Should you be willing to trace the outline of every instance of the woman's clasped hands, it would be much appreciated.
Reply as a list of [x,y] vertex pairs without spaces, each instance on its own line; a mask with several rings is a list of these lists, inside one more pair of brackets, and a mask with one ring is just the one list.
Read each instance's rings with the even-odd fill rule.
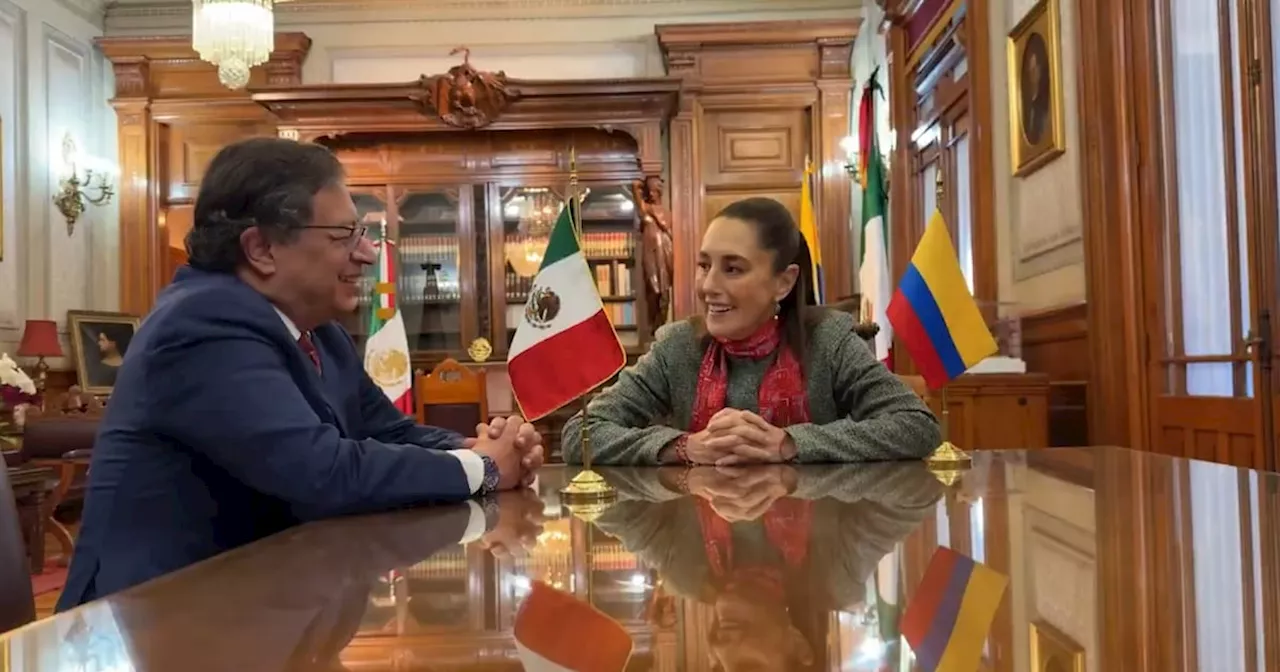
[[690,435],[685,446],[685,452],[690,462],[697,464],[713,464],[719,466],[759,463],[778,463],[787,462],[795,458],[797,449],[794,442],[787,433],[751,411],[730,408],[726,408],[714,414],[705,429]]

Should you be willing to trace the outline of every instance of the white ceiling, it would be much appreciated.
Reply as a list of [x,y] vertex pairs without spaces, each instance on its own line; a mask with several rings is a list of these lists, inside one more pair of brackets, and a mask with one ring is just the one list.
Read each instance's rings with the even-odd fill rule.
[[[864,0],[285,0],[277,0],[276,25],[279,30],[304,30],[309,26],[328,24],[509,20],[623,18],[656,18],[666,22],[682,16],[722,17],[714,20],[732,21],[735,15],[763,14],[782,19],[794,13],[798,19],[812,13],[857,16]],[[190,0],[57,0],[64,3],[95,4],[105,7],[105,29],[108,34],[175,34],[190,30]]]

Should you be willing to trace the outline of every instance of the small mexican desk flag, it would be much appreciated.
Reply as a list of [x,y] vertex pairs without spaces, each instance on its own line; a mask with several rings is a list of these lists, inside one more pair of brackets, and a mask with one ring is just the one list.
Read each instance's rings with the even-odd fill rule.
[[401,313],[398,309],[396,291],[396,259],[394,242],[386,239],[384,233],[384,239],[380,242],[377,264],[377,281],[374,288],[368,328],[368,338],[366,342],[364,363],[366,371],[375,384],[379,386],[396,407],[408,415],[412,415],[411,380],[411,366],[406,332]]
[[533,281],[524,310],[508,355],[508,369],[514,396],[526,420],[537,420],[581,397],[612,377],[626,365],[626,353],[604,308],[592,272],[581,250],[571,206],[566,203],[553,226],[540,268]]
[[519,607],[514,622],[513,634],[519,659],[526,672],[624,672],[634,649],[632,637],[621,624],[590,604],[540,581],[533,581],[530,592]]

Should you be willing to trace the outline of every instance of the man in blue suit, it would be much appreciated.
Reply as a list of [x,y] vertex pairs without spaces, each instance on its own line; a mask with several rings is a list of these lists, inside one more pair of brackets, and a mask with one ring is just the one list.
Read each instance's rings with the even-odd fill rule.
[[[524,484],[542,463],[541,440],[531,426],[516,417],[477,427],[476,439],[417,424],[399,412],[367,375],[352,340],[333,320],[358,308],[359,278],[375,257],[346,186],[342,165],[325,147],[272,138],[257,138],[226,146],[211,162],[202,181],[187,242],[189,262],[162,293],[129,346],[94,446],[83,519],[59,611],[102,597],[313,519],[420,504],[457,501]],[[484,515],[479,512],[477,533],[484,532]]]

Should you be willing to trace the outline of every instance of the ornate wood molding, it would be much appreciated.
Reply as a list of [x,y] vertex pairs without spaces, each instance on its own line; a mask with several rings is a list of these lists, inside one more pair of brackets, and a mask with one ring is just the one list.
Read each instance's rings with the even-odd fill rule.
[[[422,20],[484,20],[501,15],[507,19],[594,18],[670,16],[768,12],[778,11],[778,0],[521,0],[435,0],[425,3],[420,0],[307,0],[303,2],[279,2],[275,10],[277,25],[313,23],[332,17],[351,19],[353,14],[376,12],[383,21]],[[113,0],[106,9],[105,15],[113,28],[161,21],[167,24],[190,19],[191,0]],[[787,0],[786,9],[790,11],[856,11],[862,4],[856,0]],[[58,0],[65,3],[103,5],[103,0]],[[104,11],[97,11],[100,23]]]
[[[670,128],[671,214],[675,246],[673,307],[676,320],[693,313],[696,307],[692,276],[708,203],[722,202],[730,193],[742,197],[753,190],[768,197],[786,197],[795,184],[796,194],[806,155],[821,167],[840,164],[839,140],[848,134],[848,117],[853,84],[850,68],[851,50],[863,20],[854,19],[658,25],[655,29],[668,73],[683,81],[680,109]],[[852,270],[848,240],[849,182],[846,175],[819,169],[813,201],[821,222],[832,223],[819,228],[829,299],[852,294]],[[740,167],[727,149],[751,124],[742,120],[760,114],[786,151],[763,160],[769,165],[767,172]],[[707,127],[730,114],[742,126],[720,136],[720,146],[706,138],[725,131]],[[790,110],[805,123],[791,125],[783,110]],[[795,165],[794,180],[787,172],[789,161]]]
[[507,77],[504,72],[491,73],[479,71],[470,64],[470,50],[466,47],[457,47],[449,55],[463,54],[464,62],[450,69],[446,75],[423,76],[417,81],[421,91],[416,96],[419,105],[435,114],[437,118],[449,126],[471,130],[487,126],[498,118],[514,100],[520,96],[519,91],[509,86]]
[[[167,159],[159,155],[161,123],[171,119],[261,120],[267,116],[243,91],[232,91],[219,84],[214,66],[202,62],[191,46],[190,36],[158,36],[150,37],[104,37],[95,42],[111,63],[115,77],[115,96],[111,102],[117,113],[118,158],[121,172],[119,192],[121,276],[120,298],[122,311],[145,315],[165,279],[162,251],[164,230],[157,223],[160,187],[153,180],[157,163]],[[287,85],[300,83],[302,62],[312,43],[303,33],[277,33],[275,40],[276,47],[267,63],[253,70],[251,82],[266,84]]]
[[423,76],[414,82],[383,84],[332,84],[250,88],[252,99],[276,117],[281,136],[308,140],[345,134],[468,129],[507,130],[563,127],[567,123],[628,134],[636,141],[642,173],[660,174],[662,162],[661,136],[663,123],[676,113],[681,82],[673,78],[614,80],[516,80],[497,74],[462,71],[462,78],[484,94],[455,95],[458,75],[451,70],[451,75]]
[[[233,91],[219,85],[209,86],[208,77],[216,84],[216,70],[210,65],[206,71],[190,72],[190,65],[204,63],[192,47],[190,36],[150,36],[146,37],[99,37],[95,43],[112,64],[116,77],[116,97],[121,98],[150,97],[154,98],[165,97],[175,88],[185,91],[187,98],[204,98],[213,97],[246,99],[244,91]],[[302,33],[276,33],[275,48],[267,63],[254,69],[254,81],[282,85],[301,84],[301,65],[311,47],[311,39]],[[182,75],[187,81],[173,81],[184,67]]]

